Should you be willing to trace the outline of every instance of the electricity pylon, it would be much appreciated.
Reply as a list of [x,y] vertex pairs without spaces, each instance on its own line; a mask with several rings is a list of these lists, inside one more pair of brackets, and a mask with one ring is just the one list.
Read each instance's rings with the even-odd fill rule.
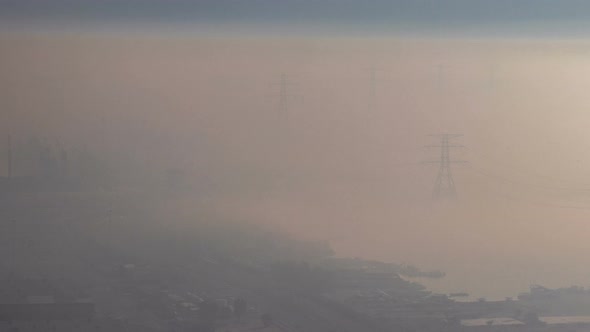
[[453,148],[463,148],[463,145],[451,144],[451,139],[463,136],[460,134],[441,134],[437,135],[429,135],[440,138],[440,145],[430,145],[425,147],[432,148],[440,148],[440,159],[435,161],[428,161],[425,163],[438,164],[439,168],[432,195],[433,199],[450,198],[456,198],[456,190],[451,169],[451,164],[462,163],[466,163],[466,161],[460,160],[452,160],[450,156],[450,150]]
[[279,87],[278,95],[274,96],[278,98],[278,113],[283,116],[288,117],[290,107],[293,102],[299,102],[303,100],[303,97],[299,94],[293,93],[289,90],[295,85],[285,73],[281,74],[279,82],[274,85],[278,85]]

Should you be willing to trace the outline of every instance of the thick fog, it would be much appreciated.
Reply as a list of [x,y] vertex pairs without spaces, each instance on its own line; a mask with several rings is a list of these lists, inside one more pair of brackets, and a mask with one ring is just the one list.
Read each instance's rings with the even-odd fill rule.
[[[588,122],[589,42],[576,40],[508,39],[439,39],[384,36],[365,38],[295,35],[283,38],[261,34],[240,36],[43,33],[10,33],[0,35],[0,94],[3,137],[12,136],[13,175],[28,176],[32,171],[24,151],[31,139],[90,153],[104,166],[105,176],[118,186],[160,191],[171,173],[179,174],[185,192],[175,203],[174,214],[197,214],[266,225],[304,238],[329,242],[338,255],[379,259],[446,271],[446,278],[425,283],[434,290],[444,292],[462,291],[491,298],[510,297],[535,283],[553,287],[587,284],[588,266],[580,263],[590,252],[586,235],[589,229]],[[431,199],[438,166],[422,162],[440,159],[440,149],[424,147],[439,144],[440,133],[463,134],[451,141],[466,148],[451,149],[451,158],[469,163],[451,165],[458,199],[441,202]],[[7,174],[6,153],[2,153],[2,174]]]

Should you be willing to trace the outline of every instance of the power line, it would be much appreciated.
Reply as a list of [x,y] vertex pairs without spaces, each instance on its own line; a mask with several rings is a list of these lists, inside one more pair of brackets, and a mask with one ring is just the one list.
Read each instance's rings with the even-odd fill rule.
[[470,168],[481,175],[500,181],[510,184],[515,185],[538,189],[546,190],[559,191],[567,191],[571,192],[573,191],[584,192],[588,192],[590,195],[590,188],[574,187],[566,187],[552,186],[515,180],[502,176],[493,173],[488,171],[481,168],[470,165]]
[[[577,190],[581,191],[590,190],[590,184],[584,183],[577,183],[581,186],[576,187],[572,186],[572,183],[560,178],[548,175],[533,174],[529,171],[523,169],[519,170],[515,168],[512,164],[502,162],[502,159],[498,158],[493,162],[502,166],[501,173],[509,173],[513,177],[522,178],[525,176],[529,177],[533,176],[545,182],[547,184],[536,183],[539,182],[532,179],[529,181],[535,181],[535,183],[528,183],[517,180],[510,180],[505,176],[506,182],[510,181],[515,183],[533,187],[542,187],[546,189],[561,190]],[[490,156],[486,156],[473,150],[469,153],[473,153],[483,158],[490,158]],[[479,169],[484,172],[491,173],[496,173],[488,170]],[[492,175],[498,177],[502,176]]]
[[[586,210],[590,210],[590,206],[578,205],[566,205],[547,202],[522,197],[518,197],[511,194],[502,193],[495,189],[495,194],[509,200],[518,201],[529,204],[539,206],[553,208],[565,209]],[[480,171],[473,167],[468,166],[467,169],[474,171],[475,174],[478,175],[495,180],[498,179],[495,177],[490,177],[485,173]]]

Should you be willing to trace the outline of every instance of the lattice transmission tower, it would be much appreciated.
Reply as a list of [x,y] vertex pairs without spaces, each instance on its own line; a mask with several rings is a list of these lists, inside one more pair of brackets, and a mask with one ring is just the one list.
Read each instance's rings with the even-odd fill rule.
[[276,95],[272,96],[278,99],[277,110],[279,115],[286,117],[288,117],[291,105],[296,102],[300,104],[303,100],[303,96],[301,94],[292,92],[293,88],[298,85],[290,79],[286,73],[282,73],[278,83],[274,83],[273,85],[278,85],[278,91]]
[[452,160],[450,154],[451,149],[456,148],[463,148],[465,146],[451,143],[452,139],[462,136],[461,134],[441,134],[437,135],[429,135],[440,138],[440,145],[430,145],[425,147],[430,148],[440,148],[440,160],[428,161],[426,163],[440,165],[434,186],[432,195],[433,199],[452,198],[456,198],[456,190],[451,168],[451,164],[466,163],[464,160]]

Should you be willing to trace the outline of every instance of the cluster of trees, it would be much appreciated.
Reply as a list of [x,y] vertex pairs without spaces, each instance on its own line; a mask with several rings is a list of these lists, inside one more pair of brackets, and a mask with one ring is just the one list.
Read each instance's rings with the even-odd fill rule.
[[107,183],[110,175],[109,169],[104,161],[88,149],[84,147],[76,147],[66,148],[57,140],[41,139],[34,136],[21,141],[13,141],[11,148],[11,162],[12,176],[20,178],[27,178],[35,180],[36,183],[49,182],[53,185],[68,183],[69,184],[86,185],[102,183]]
[[290,291],[301,294],[311,295],[315,295],[323,293],[328,290],[333,278],[332,272],[319,266],[314,266],[306,262],[288,261],[283,262],[278,262],[271,265],[271,272],[274,278],[281,284],[285,285]]
[[334,253],[328,243],[300,240],[279,231],[271,231],[255,224],[245,222],[241,223],[237,222],[222,221],[215,223],[209,223],[199,226],[198,235],[191,235],[185,232],[180,238],[185,238],[188,245],[197,241],[201,250],[207,251],[207,255],[236,261],[246,265],[259,266],[266,266],[278,261],[316,261],[332,256]]
[[425,271],[412,265],[404,264],[399,264],[359,258],[329,258],[324,263],[325,265],[336,268],[342,268],[359,269],[383,272],[387,272],[394,273],[407,278],[422,278],[439,279],[445,277],[445,273],[437,270],[429,271]]
[[199,304],[199,324],[196,328],[196,331],[207,332],[214,332],[218,321],[225,320],[235,317],[239,320],[247,311],[247,303],[245,299],[241,298],[236,298],[230,306],[226,305],[222,305],[214,300],[208,299]]
[[530,292],[524,293],[519,294],[518,299],[521,300],[527,301],[539,299],[556,298],[563,296],[573,296],[588,295],[590,294],[590,290],[586,290],[584,287],[578,286],[574,286],[563,288],[551,289],[544,287],[540,285],[532,285],[530,288]]

